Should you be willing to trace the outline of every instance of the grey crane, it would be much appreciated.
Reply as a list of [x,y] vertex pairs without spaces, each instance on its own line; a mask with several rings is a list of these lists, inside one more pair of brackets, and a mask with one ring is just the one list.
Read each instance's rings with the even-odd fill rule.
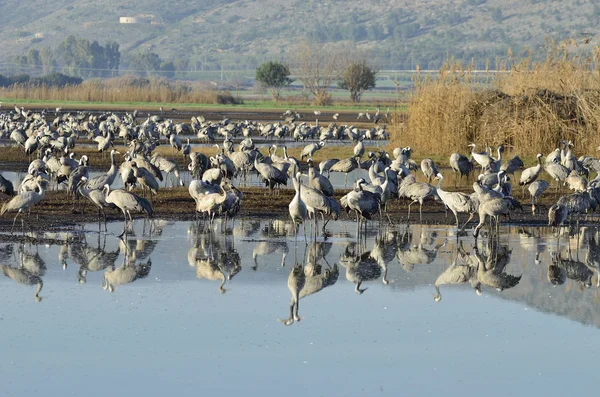
[[102,216],[104,220],[105,226],[105,232],[106,230],[106,216],[105,209],[108,205],[104,191],[99,189],[91,188],[87,187],[87,179],[84,175],[81,179],[77,187],[77,190],[81,196],[85,197],[95,205],[98,207],[98,221],[100,222]]
[[456,179],[455,177],[455,181],[461,181],[463,176],[469,176],[473,170],[474,167],[473,162],[463,155],[458,153],[453,153],[450,157],[449,162],[451,167],[455,174],[458,173],[460,178]]
[[177,134],[171,133],[168,138],[169,138],[169,142],[171,147],[176,151],[181,151],[183,147],[182,143],[180,139]]
[[187,138],[187,143],[182,146],[182,154],[184,157],[184,159],[186,155],[187,156],[191,153],[191,149],[190,140],[191,139]]
[[357,158],[351,157],[352,158],[343,159],[332,165],[329,172],[340,172],[345,174],[345,183],[344,187],[347,188],[347,182],[348,174],[357,169],[359,165]]
[[308,165],[308,185],[320,191],[324,194],[329,197],[333,197],[334,193],[334,190],[332,185],[328,178],[322,175],[315,170],[312,158],[307,159]]
[[221,185],[219,193],[210,193],[203,195],[199,196],[195,199],[196,201],[196,212],[203,214],[207,214],[209,218],[209,222],[212,223],[217,213],[221,213],[221,207],[227,198],[227,194]]
[[271,165],[260,162],[256,157],[254,160],[254,166],[256,170],[259,174],[265,184],[272,192],[274,188],[279,185],[287,185],[287,175],[286,173]]
[[290,304],[290,315],[288,319],[280,321],[287,326],[291,325],[295,321],[300,321],[301,319],[298,314],[299,306],[299,297],[300,291],[304,288],[306,280],[304,269],[302,264],[295,264],[293,268],[292,268],[288,277],[288,288],[292,294],[292,298]]
[[473,148],[472,149],[471,155],[475,162],[476,162],[481,166],[482,170],[488,166],[489,166],[492,161],[492,158],[486,153],[479,153],[474,151],[476,147],[475,143],[468,145]]
[[325,145],[325,141],[321,141],[317,143],[312,143],[305,146],[301,153],[301,160],[304,160],[305,157],[313,157],[314,153],[319,150]]
[[10,196],[14,196],[15,194],[14,188],[12,182],[8,180],[5,178],[0,174],[0,192]]
[[115,155],[119,154],[121,153],[113,149],[112,149],[110,153],[111,159],[111,166],[106,173],[90,179],[89,180],[86,187],[88,189],[102,189],[106,184],[111,185],[114,181],[118,173],[118,169],[116,164]]
[[423,173],[427,179],[427,183],[431,183],[432,178],[438,175],[438,173],[439,173],[434,161],[430,158],[426,158],[422,160],[421,165],[421,169]]
[[483,202],[479,204],[478,212],[479,216],[479,223],[476,227],[473,234],[476,239],[478,237],[479,231],[484,224],[488,216],[493,218],[497,220],[500,215],[509,215],[509,202],[503,198],[493,198],[493,199]]
[[146,169],[138,167],[136,161],[131,161],[131,167],[133,171],[133,174],[137,181],[141,186],[144,192],[147,190],[150,192],[150,195],[157,194],[158,192],[159,186],[158,182],[152,173]]
[[307,207],[301,197],[301,173],[299,172],[292,178],[295,190],[295,195],[294,197],[288,206],[289,212],[293,222],[294,223],[295,237],[297,240],[297,234],[300,222],[303,224],[304,230],[305,241],[307,242],[305,221],[307,217]]
[[554,204],[549,208],[548,213],[548,226],[552,226],[556,227],[560,226],[564,223],[568,216],[568,211],[567,207],[563,204]]
[[[38,203],[44,198],[46,190],[45,187],[45,180],[39,175],[36,179],[37,190],[23,192],[14,197],[9,201],[4,204],[0,210],[0,216],[4,215],[6,212],[17,211],[12,225],[11,232],[13,231],[18,215]],[[22,226],[24,230],[24,225],[22,225]]]
[[5,276],[11,279],[20,284],[27,285],[27,286],[38,285],[34,295],[35,302],[41,302],[42,298],[39,294],[43,287],[43,281],[40,276],[33,274],[26,269],[21,267],[15,268],[5,265],[0,264],[0,267]]
[[495,158],[491,158],[491,161],[487,168],[489,171],[494,172],[499,172],[502,164],[502,154],[504,151],[504,147],[505,146],[501,145],[497,147],[498,158],[494,159]]
[[413,204],[418,202],[420,205],[420,221],[422,221],[422,206],[424,201],[429,198],[439,199],[435,188],[427,183],[416,182],[414,175],[409,175],[401,181],[398,192],[399,197],[404,197],[409,198],[411,202],[408,207],[408,219],[410,219],[410,209]]
[[536,156],[538,163],[536,166],[530,167],[524,170],[521,174],[519,183],[523,188],[527,185],[532,183],[537,180],[542,170],[542,166],[541,159],[543,155],[540,153]]
[[206,194],[215,193],[220,193],[220,186],[215,184],[210,183],[202,180],[194,179],[196,180],[191,181],[188,188],[191,197],[196,201],[202,196]]
[[175,161],[168,159],[164,157],[159,154],[154,154],[151,159],[151,163],[161,170],[161,172],[165,172],[167,180],[165,182],[165,188],[169,179],[171,180],[171,185],[175,186],[172,179],[174,176],[180,186],[185,186],[181,178],[178,165]]
[[[219,167],[215,167],[217,168],[209,168],[205,170],[202,174],[202,181],[217,185],[219,185],[221,182],[223,178],[223,172],[221,168]],[[211,159],[215,159],[212,156]]]
[[560,198],[557,203],[559,205],[563,205],[566,207],[569,216],[576,215],[578,216],[583,213],[586,213],[591,210],[597,206],[597,204],[593,198],[591,197],[590,192],[586,191],[587,192],[574,193]]
[[340,205],[334,198],[325,196],[322,192],[308,186],[303,186],[299,195],[306,205],[308,214],[311,215],[314,222],[314,231],[316,236],[317,225],[318,221],[317,218],[318,214],[321,214],[323,222],[323,232],[328,222],[329,221],[325,221],[325,215],[328,215],[332,219],[336,220],[339,216],[340,210]]
[[348,213],[353,210],[356,213],[357,221],[360,225],[361,219],[370,220],[372,216],[381,211],[381,200],[379,195],[368,191],[363,188],[366,182],[362,177],[356,183],[356,188],[344,196],[340,200],[341,206]]
[[106,198],[106,202],[115,206],[121,210],[124,216],[124,228],[122,235],[126,234],[128,224],[127,215],[129,215],[129,222],[133,222],[131,211],[145,212],[149,218],[153,215],[153,211],[151,203],[146,199],[138,196],[132,193],[121,190],[111,190],[108,184],[104,186]]
[[537,180],[535,181],[529,185],[528,190],[531,196],[532,202],[532,214],[535,214],[536,209],[535,200],[542,195],[549,186],[549,182],[542,180]]
[[565,180],[565,184],[568,185],[569,189],[578,192],[584,192],[587,188],[587,181],[582,177],[578,174],[576,170],[571,170],[568,176]]
[[561,161],[561,150],[558,148],[556,148],[556,149],[548,154],[545,159],[545,164],[552,163],[560,163]]
[[[456,226],[461,232],[471,220],[478,209],[478,202],[474,201],[469,195],[461,192],[449,192],[442,190],[443,175],[439,173],[435,176],[439,181],[436,191],[441,200],[454,214],[456,222]],[[469,218],[462,228],[460,228],[457,213],[469,213]]]
[[570,170],[562,165],[557,163],[552,162],[544,164],[544,170],[557,182],[556,189],[558,190],[560,182],[564,182],[568,176],[570,172]]
[[334,158],[332,159],[328,159],[324,160],[319,163],[319,172],[323,175],[326,171],[328,178],[330,175],[330,168],[341,160]]
[[358,140],[357,144],[354,146],[353,153],[355,158],[361,159],[364,154],[365,150],[365,147],[363,141],[363,137],[360,137]]
[[504,171],[507,174],[514,174],[515,171],[523,167],[524,165],[521,159],[516,155],[515,156],[506,162],[501,165],[500,170]]

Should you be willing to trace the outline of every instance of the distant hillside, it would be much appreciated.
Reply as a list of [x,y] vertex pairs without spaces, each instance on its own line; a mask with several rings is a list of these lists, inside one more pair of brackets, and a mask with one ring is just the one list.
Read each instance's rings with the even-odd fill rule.
[[[506,55],[509,48],[517,55],[527,46],[541,57],[546,36],[558,40],[572,37],[578,39],[590,38],[588,46],[599,44],[600,4],[595,0],[375,0],[369,1],[343,0],[238,0],[169,1],[99,0],[3,0],[0,5],[0,70],[6,70],[16,56],[25,53],[31,48],[55,47],[69,35],[98,41],[102,44],[110,40],[120,43],[123,65],[127,64],[128,54],[144,51],[157,52],[163,59],[180,62],[176,66],[190,70],[225,69],[252,69],[267,59],[284,58],[293,50],[294,44],[303,39],[328,43],[339,48],[350,46],[369,51],[382,67],[393,69],[413,69],[417,63],[424,69],[437,68],[449,54],[469,62],[472,58],[482,66],[488,58],[493,63],[495,59]],[[139,17],[145,24],[119,24],[119,17]]]

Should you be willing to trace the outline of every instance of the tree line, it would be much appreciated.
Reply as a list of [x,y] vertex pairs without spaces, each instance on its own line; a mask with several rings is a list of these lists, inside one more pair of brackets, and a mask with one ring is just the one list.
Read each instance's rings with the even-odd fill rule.
[[314,96],[315,103],[319,105],[329,105],[332,98],[330,92],[331,86],[336,82],[338,88],[349,91],[351,101],[356,103],[360,101],[364,92],[375,88],[377,75],[379,70],[376,66],[370,63],[365,54],[356,54],[346,51],[328,51],[321,45],[306,43],[302,43],[293,51],[292,68],[288,63],[277,61],[268,61],[256,68],[255,79],[259,85],[269,90],[275,101],[280,98],[281,90],[288,86],[295,80],[290,77],[294,69],[296,78],[302,82],[304,89]]

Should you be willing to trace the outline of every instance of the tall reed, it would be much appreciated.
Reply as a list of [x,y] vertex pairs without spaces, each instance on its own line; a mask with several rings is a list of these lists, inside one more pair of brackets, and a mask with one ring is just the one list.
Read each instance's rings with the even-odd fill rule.
[[521,155],[534,155],[539,152],[546,153],[556,147],[559,140],[572,140],[578,148],[588,148],[600,144],[600,78],[599,71],[600,49],[580,50],[574,40],[562,43],[547,42],[548,56],[542,61],[534,61],[530,54],[515,62],[510,53],[507,61],[499,65],[496,72],[489,71],[476,79],[472,65],[465,66],[451,59],[440,70],[438,76],[423,76],[417,72],[415,79],[415,87],[409,101],[407,122],[395,127],[392,134],[394,146],[411,146],[418,152],[430,154],[449,154],[456,151],[466,153],[468,144],[473,142],[482,147],[503,144]]
[[202,104],[235,103],[236,101],[228,91],[218,91],[206,85],[198,83],[172,83],[162,79],[129,77],[125,77],[102,80],[88,80],[79,85],[74,85],[62,87],[52,87],[41,85],[16,84],[9,87],[0,89],[0,98],[38,100],[73,101],[84,102],[142,102],[165,103],[195,103]]

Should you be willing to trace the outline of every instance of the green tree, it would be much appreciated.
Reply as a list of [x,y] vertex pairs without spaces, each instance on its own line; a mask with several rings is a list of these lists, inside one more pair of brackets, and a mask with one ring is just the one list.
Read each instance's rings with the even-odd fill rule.
[[379,70],[374,67],[369,66],[366,60],[360,60],[350,63],[344,70],[338,83],[339,88],[348,90],[350,93],[350,99],[354,102],[360,102],[363,91],[370,90],[376,86],[376,76]]
[[287,65],[277,61],[268,61],[259,66],[256,70],[255,77],[256,81],[263,87],[268,89],[275,100],[277,100],[280,96],[281,90],[285,87],[289,86],[293,81],[290,77],[290,69]]
[[103,77],[112,75],[118,71],[120,55],[118,44],[113,42],[107,43],[105,47],[102,46],[96,41],[91,42],[86,39],[78,39],[74,36],[70,36],[59,45],[57,53],[57,58],[61,60],[64,69],[70,74],[85,77]]

